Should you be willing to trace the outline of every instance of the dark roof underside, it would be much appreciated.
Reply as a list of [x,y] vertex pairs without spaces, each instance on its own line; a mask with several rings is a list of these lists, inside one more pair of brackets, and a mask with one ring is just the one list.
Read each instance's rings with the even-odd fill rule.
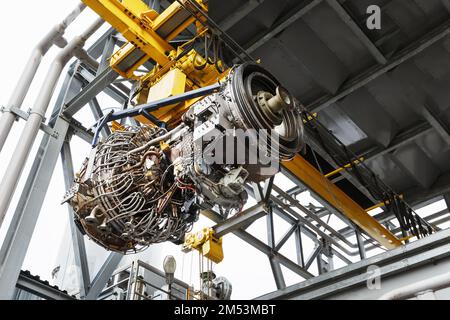
[[[319,120],[356,154],[366,156],[366,163],[382,180],[399,193],[406,194],[409,201],[415,203],[440,195],[450,189],[450,54],[449,19],[450,1],[446,0],[269,0],[262,1],[220,0],[210,0],[210,13],[212,18],[226,29],[228,33],[256,59],[261,59],[262,65],[268,69],[310,110],[318,113]],[[382,30],[369,31],[366,27],[366,8],[374,3],[382,8]]]

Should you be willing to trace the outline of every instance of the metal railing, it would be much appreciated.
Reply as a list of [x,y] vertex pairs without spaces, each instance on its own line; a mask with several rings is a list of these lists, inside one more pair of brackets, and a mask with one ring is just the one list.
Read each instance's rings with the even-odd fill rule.
[[156,268],[140,260],[135,260],[131,265],[118,269],[112,276],[109,285],[104,289],[99,298],[101,300],[111,300],[120,290],[121,296],[117,300],[188,300],[194,298],[189,294],[192,290],[189,285],[177,279],[175,279],[173,284],[169,290],[165,288],[166,278],[164,273]]

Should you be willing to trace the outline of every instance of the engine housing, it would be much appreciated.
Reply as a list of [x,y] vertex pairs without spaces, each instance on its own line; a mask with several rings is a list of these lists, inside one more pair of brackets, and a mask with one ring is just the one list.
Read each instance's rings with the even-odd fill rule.
[[304,145],[302,117],[298,103],[267,70],[256,64],[244,64],[233,68],[219,92],[206,97],[193,104],[183,117],[180,125],[171,131],[155,127],[130,127],[114,132],[94,148],[77,176],[74,186],[66,195],[64,201],[73,206],[78,226],[94,240],[107,249],[127,253],[136,252],[152,244],[167,241],[183,243],[185,233],[189,232],[202,209],[216,208],[225,218],[242,210],[248,197],[245,187],[246,183],[265,180],[278,172],[281,161],[291,159]]

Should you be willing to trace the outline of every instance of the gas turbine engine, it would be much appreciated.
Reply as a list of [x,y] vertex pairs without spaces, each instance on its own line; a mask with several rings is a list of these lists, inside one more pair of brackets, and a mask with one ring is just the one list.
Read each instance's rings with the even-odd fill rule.
[[[304,145],[301,111],[295,100],[268,71],[255,64],[245,64],[233,68],[219,91],[193,104],[183,117],[180,125],[171,131],[156,127],[130,127],[114,132],[92,150],[90,157],[85,161],[72,189],[67,192],[64,201],[73,207],[78,227],[95,241],[107,249],[124,253],[132,253],[144,249],[152,244],[169,241],[179,244],[183,242],[185,233],[190,231],[201,210],[216,207],[225,218],[233,212],[239,212],[248,200],[244,185],[249,182],[260,182],[277,173],[280,161],[291,159]],[[274,160],[262,162],[261,158]]]

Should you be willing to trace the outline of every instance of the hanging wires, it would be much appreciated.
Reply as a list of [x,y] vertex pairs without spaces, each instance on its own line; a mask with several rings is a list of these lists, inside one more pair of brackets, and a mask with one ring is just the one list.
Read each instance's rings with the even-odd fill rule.
[[[418,237],[427,235],[432,233],[434,229],[431,225],[422,218],[396,193],[377,176],[363,161],[359,161],[362,156],[357,156],[353,153],[334,135],[312,114],[300,104],[305,124],[306,127],[315,132],[321,146],[333,160],[340,166],[346,168],[346,164],[350,164],[351,173],[357,178],[361,185],[365,187],[374,199],[381,201],[385,204],[388,210],[392,210],[394,214],[399,221],[402,230],[410,232]],[[341,155],[336,154],[337,150],[331,150],[323,138],[323,132],[335,142],[340,149]],[[314,158],[317,160],[315,153]]]

